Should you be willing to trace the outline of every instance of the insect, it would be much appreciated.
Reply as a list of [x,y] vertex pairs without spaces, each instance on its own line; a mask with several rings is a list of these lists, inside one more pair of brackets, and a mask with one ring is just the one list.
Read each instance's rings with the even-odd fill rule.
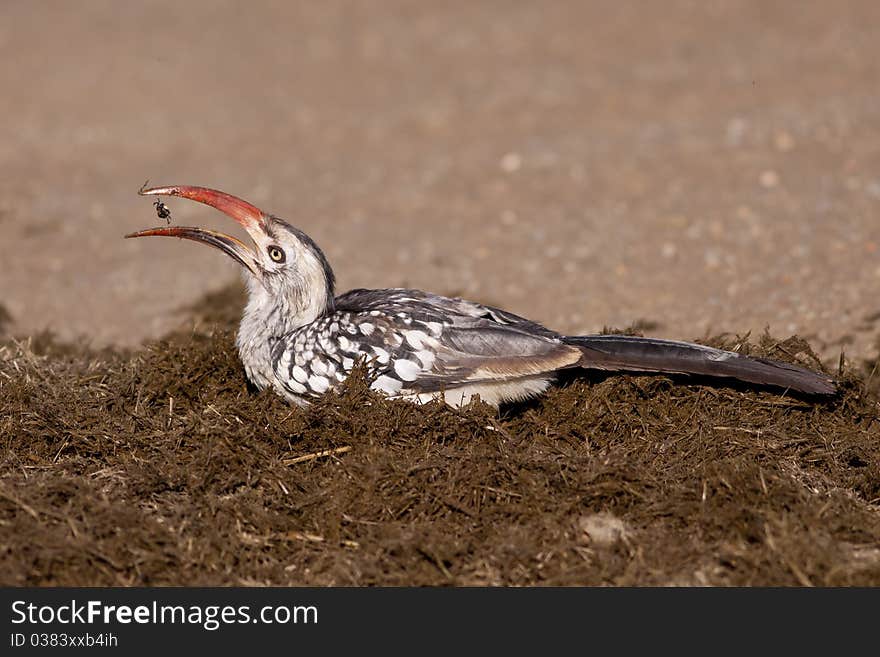
[[167,223],[170,224],[171,222],[171,211],[162,201],[157,199],[154,203],[156,210],[157,216],[162,219],[166,219]]
[[[166,219],[166,221],[170,226],[171,220],[171,211],[161,200],[157,199],[154,203],[156,210],[157,216],[162,219]],[[149,183],[149,178],[142,186],[139,191],[139,195],[143,193]]]

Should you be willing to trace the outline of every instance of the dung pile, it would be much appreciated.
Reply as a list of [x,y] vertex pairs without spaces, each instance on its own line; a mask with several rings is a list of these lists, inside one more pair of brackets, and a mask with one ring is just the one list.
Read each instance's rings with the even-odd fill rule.
[[[437,404],[422,406],[387,401],[371,392],[362,376],[305,410],[290,407],[274,395],[250,390],[234,349],[233,314],[210,309],[229,306],[230,291],[199,310],[196,326],[134,352],[99,351],[54,342],[46,337],[0,345],[0,584],[7,585],[691,585],[880,585],[880,407],[871,371],[846,373],[841,397],[826,404],[733,386],[704,386],[683,378],[613,376],[572,381],[536,402],[497,413],[478,403],[458,412]],[[765,337],[759,345],[739,345],[754,353],[812,364],[797,339],[778,344]]]

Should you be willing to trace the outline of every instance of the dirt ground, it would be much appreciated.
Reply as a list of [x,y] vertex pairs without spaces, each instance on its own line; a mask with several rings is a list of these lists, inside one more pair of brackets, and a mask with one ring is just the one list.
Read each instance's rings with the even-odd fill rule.
[[[827,403],[665,377],[596,376],[558,388],[536,403],[496,411],[476,403],[459,412],[438,404],[421,406],[379,398],[358,378],[340,395],[328,395],[306,411],[287,406],[277,396],[249,391],[233,345],[234,299],[241,292],[234,289],[205,301],[193,326],[133,352],[97,351],[56,343],[44,336],[0,346],[0,585],[879,585],[880,579],[880,404],[876,361],[857,371],[836,373],[842,382],[841,397]],[[743,351],[816,365],[804,341],[764,338],[760,346],[719,341]]]
[[[880,327],[880,5],[868,0],[832,3],[722,2],[613,3],[411,2],[356,3],[93,2],[75,4],[10,2],[0,5],[0,389],[0,585],[345,584],[880,585],[880,429],[877,368]],[[122,234],[161,222],[137,190],[147,177],[155,184],[199,184],[225,189],[291,221],[316,238],[336,270],[340,288],[411,286],[492,303],[571,334],[637,325],[646,335],[708,341],[826,369],[844,380],[842,396],[828,403],[666,377],[593,377],[558,388],[538,403],[509,409],[420,407],[376,399],[360,382],[304,412],[248,389],[231,341],[242,299],[235,265],[213,250],[170,240],[122,240]],[[174,222],[238,232],[215,211],[170,199]]]

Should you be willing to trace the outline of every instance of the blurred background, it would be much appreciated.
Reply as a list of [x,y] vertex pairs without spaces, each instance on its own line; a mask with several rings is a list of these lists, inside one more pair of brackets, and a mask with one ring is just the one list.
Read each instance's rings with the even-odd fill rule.
[[[880,4],[871,0],[832,3],[752,2],[309,2],[7,2],[0,10],[0,331],[21,336],[49,328],[66,340],[84,337],[95,345],[134,345],[179,326],[184,307],[238,279],[236,264],[216,251],[178,240],[122,240],[123,234],[159,223],[150,200],[136,196],[141,183],[206,185],[243,197],[304,229],[325,249],[344,291],[352,287],[412,286],[496,304],[572,334],[641,323],[650,335],[691,340],[719,332],[801,334],[825,357],[872,355],[880,324]],[[221,214],[190,202],[165,198],[176,224],[208,226],[240,234]]]

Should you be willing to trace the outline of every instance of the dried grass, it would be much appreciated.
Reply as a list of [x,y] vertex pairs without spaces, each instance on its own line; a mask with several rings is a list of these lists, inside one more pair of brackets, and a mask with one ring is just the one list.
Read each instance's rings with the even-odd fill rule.
[[[130,354],[57,344],[47,337],[0,345],[0,583],[7,585],[670,585],[880,585],[880,409],[871,362],[864,371],[845,372],[842,396],[829,403],[664,377],[596,376],[554,389],[540,401],[496,413],[479,403],[457,412],[435,403],[423,406],[387,401],[369,390],[362,376],[305,410],[289,407],[272,394],[257,394],[246,385],[231,333],[235,291],[219,295],[199,310],[196,326]],[[810,363],[807,345],[794,339],[777,343],[766,337],[758,344],[741,343],[740,350]]]

